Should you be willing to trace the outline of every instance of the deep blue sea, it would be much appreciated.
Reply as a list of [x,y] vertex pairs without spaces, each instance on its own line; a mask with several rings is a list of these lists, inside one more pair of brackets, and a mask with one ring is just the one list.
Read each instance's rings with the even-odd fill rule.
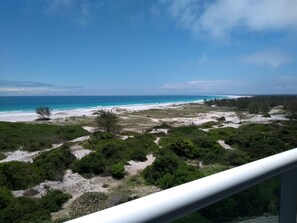
[[181,95],[175,96],[173,95],[167,96],[161,95],[163,96],[0,96],[0,112],[4,112],[21,111],[28,112],[35,111],[35,108],[39,106],[46,106],[51,108],[55,110],[67,110],[85,108],[101,107],[112,106],[124,106],[137,105],[160,104],[169,103],[192,102],[201,100],[205,99],[224,98],[227,96],[201,96],[187,95],[185,96]]

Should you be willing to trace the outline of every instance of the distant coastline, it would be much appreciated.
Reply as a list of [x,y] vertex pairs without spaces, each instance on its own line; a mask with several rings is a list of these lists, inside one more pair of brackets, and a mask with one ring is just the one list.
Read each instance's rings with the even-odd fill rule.
[[144,110],[155,108],[160,108],[175,105],[175,104],[194,103],[203,102],[203,100],[226,98],[235,98],[243,96],[227,95],[211,95],[197,96],[179,95],[175,96],[172,95],[168,96],[0,96],[0,121],[18,122],[19,121],[34,121],[37,117],[34,109],[38,106],[47,106],[53,109],[52,116],[53,119],[58,118],[63,118],[71,116],[91,116],[95,110],[102,109],[124,109],[129,111]]
[[33,112],[37,106],[46,106],[51,108],[55,110],[59,110],[61,111],[65,110],[86,109],[91,109],[103,107],[112,107],[131,106],[154,105],[180,103],[200,102],[207,98],[207,100],[216,98],[218,99],[226,97],[235,97],[237,96],[211,95],[169,95],[167,96],[163,95],[157,96],[0,96],[0,112]]

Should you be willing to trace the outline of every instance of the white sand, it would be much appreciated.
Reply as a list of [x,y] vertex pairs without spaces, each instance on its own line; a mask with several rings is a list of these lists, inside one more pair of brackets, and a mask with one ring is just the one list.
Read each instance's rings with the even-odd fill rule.
[[84,126],[82,128],[91,133],[94,133],[95,132],[97,128],[96,127]]
[[227,144],[222,140],[219,140],[217,141],[224,149],[229,150],[234,150],[231,146]]
[[150,155],[147,155],[147,160],[143,162],[137,162],[132,160],[128,162],[129,164],[130,165],[125,165],[125,171],[130,175],[134,175],[138,174],[139,171],[143,170],[148,166],[152,164],[154,162],[155,158],[152,154],[148,154]]
[[53,144],[52,148],[39,151],[30,152],[26,151],[18,150],[11,152],[5,152],[6,158],[2,160],[0,160],[0,163],[4,162],[17,161],[24,162],[28,162],[32,163],[34,158],[40,154],[40,153],[48,151],[52,149],[57,148],[63,145],[61,144]]
[[73,143],[78,142],[82,142],[87,140],[91,137],[89,136],[83,136],[78,138],[68,141]]
[[159,138],[158,136],[154,142],[158,145],[159,145],[160,136]]
[[[43,182],[36,186],[31,188],[40,192],[34,197],[40,197],[46,194],[48,188],[57,189],[72,195],[72,200],[87,192],[107,192],[110,188],[114,188],[120,184],[120,181],[115,180],[111,177],[101,177],[97,176],[90,179],[86,179],[77,173],[73,173],[71,170],[67,170],[62,181],[47,181]],[[20,190],[12,192],[14,196],[18,197],[23,196],[23,193],[27,190]],[[105,185],[109,185],[107,189]]]
[[92,152],[92,150],[85,149],[80,145],[75,145],[70,147],[71,151],[71,152],[76,158],[80,160],[81,159],[85,156]]
[[167,134],[169,129],[154,129],[149,132],[151,133],[159,133],[163,132],[163,133]]
[[[51,121],[54,121],[56,119],[63,119],[69,117],[78,116],[76,117],[89,116],[94,116],[93,113],[98,110],[100,109],[107,110],[112,110],[119,114],[126,111],[130,112],[144,110],[148,110],[153,108],[158,109],[174,106],[179,103],[170,103],[166,104],[159,104],[137,105],[124,106],[110,107],[102,107],[88,108],[68,110],[53,110],[52,113],[51,117]],[[34,112],[0,112],[0,121],[17,122],[24,122],[33,121],[39,118],[36,113]]]

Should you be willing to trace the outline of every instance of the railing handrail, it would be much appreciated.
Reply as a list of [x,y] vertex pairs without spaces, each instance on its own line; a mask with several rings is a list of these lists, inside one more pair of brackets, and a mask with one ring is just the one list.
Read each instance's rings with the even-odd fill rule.
[[291,170],[297,167],[297,148],[284,152],[265,158],[237,167],[206,177],[184,184],[159,192],[119,205],[91,214],[69,221],[69,223],[76,223],[85,222],[89,223],[96,222],[131,223],[136,222],[167,222],[173,220],[212,204],[268,179],[275,176]]

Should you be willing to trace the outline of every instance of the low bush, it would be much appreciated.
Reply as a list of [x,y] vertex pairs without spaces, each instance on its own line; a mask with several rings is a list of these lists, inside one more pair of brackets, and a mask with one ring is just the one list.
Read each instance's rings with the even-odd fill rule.
[[44,174],[41,168],[40,168],[33,163],[27,163],[14,161],[12,162],[4,163],[0,163],[0,186],[7,186],[9,189],[14,190],[18,190],[25,189],[38,184],[44,180]]
[[14,198],[12,194],[6,187],[2,186],[0,188],[0,210],[3,210],[4,209],[12,202]]
[[66,169],[68,168],[75,159],[75,157],[71,152],[69,148],[65,143],[62,147],[45,152],[38,156],[34,159],[34,163],[43,170],[46,179],[51,180],[62,180]]
[[0,160],[2,160],[6,158],[6,155],[5,154],[0,152]]
[[71,198],[72,196],[68,194],[66,194],[59,190],[49,190],[46,195],[41,198],[41,203],[45,209],[49,210],[51,212],[55,212],[61,209],[63,204]]
[[199,212],[208,219],[215,222],[232,222],[239,217],[261,216],[265,213],[269,213],[269,205],[270,203],[269,198],[264,195],[258,187],[254,187],[247,190],[232,196],[224,200],[218,202],[203,209]]
[[46,192],[48,193],[44,197],[40,198],[33,198],[23,197],[15,198],[8,189],[4,187],[0,187],[0,223],[19,223],[42,222],[50,222],[51,217],[50,212],[56,211],[60,210],[62,206],[70,197],[70,195],[62,193],[63,192],[56,190]]
[[90,173],[97,175],[103,173],[105,170],[105,165],[104,161],[99,153],[95,152],[93,152],[84,157],[80,160],[76,160],[73,162],[72,169],[75,172],[77,172],[81,174]]
[[143,172],[143,175],[147,183],[156,185],[163,189],[169,188],[174,186],[194,180],[203,176],[198,170],[196,170],[192,167],[186,165],[179,157],[169,150],[163,149],[157,153],[156,159],[152,165],[147,167]]
[[19,223],[40,222],[49,221],[51,216],[50,215],[50,211],[45,209],[42,205],[40,201],[40,199],[23,197],[17,198],[12,197],[6,207],[2,209],[1,207],[0,212],[0,223]]
[[178,156],[190,158],[194,158],[198,156],[198,152],[195,146],[191,140],[185,139],[181,139],[183,140],[179,140],[175,143],[170,145],[169,148],[170,149],[178,155]]
[[20,149],[30,151],[43,150],[41,149],[49,148],[56,143],[60,143],[85,135],[90,134],[81,127],[73,125],[61,126],[50,124],[32,124],[20,123],[0,122],[0,151],[8,151]]
[[242,150],[247,153],[249,157],[253,160],[259,159],[293,148],[297,145],[296,134],[297,132],[295,128],[294,121],[289,123],[283,123],[284,127],[277,124],[266,124],[268,125],[260,124],[253,124],[241,126],[235,133],[228,136],[225,141],[227,144],[231,145],[235,148]]
[[124,177],[124,173],[125,169],[123,164],[121,163],[119,163],[112,166],[112,168],[111,173],[113,178],[114,177],[116,179],[122,179]]

